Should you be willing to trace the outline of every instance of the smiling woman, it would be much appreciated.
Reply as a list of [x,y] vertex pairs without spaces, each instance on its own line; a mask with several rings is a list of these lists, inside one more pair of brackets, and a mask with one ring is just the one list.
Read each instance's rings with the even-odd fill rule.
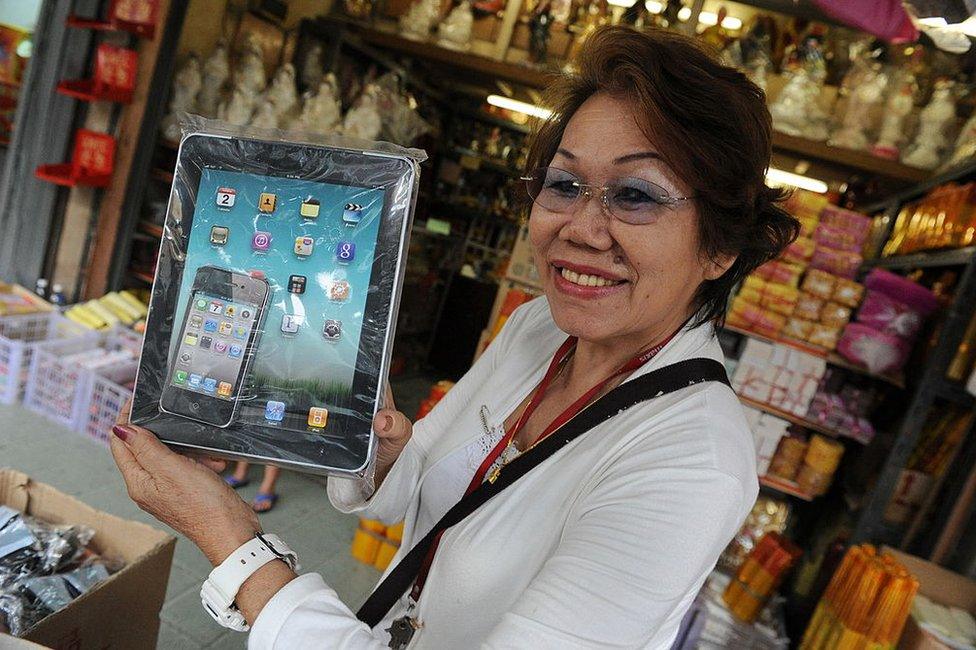
[[[243,574],[233,609],[251,624],[251,648],[670,648],[686,610],[753,503],[758,489],[751,432],[725,375],[715,329],[732,286],[759,264],[777,255],[797,233],[797,223],[776,204],[782,195],[764,184],[770,153],[770,121],[762,92],[741,74],[720,64],[690,39],[666,32],[605,28],[590,36],[572,73],[555,82],[549,105],[555,109],[534,140],[524,180],[532,205],[528,228],[546,295],[518,309],[476,364],[427,416],[414,424],[392,407],[378,412],[373,424],[379,443],[372,480],[329,479],[328,493],[335,508],[391,522],[404,520],[403,543],[391,569],[364,606],[354,615],[318,574],[295,575],[291,562],[270,561]],[[139,505],[187,535],[225,573],[251,546],[259,525],[233,492],[207,470],[171,453],[142,428],[118,426],[112,449]]]

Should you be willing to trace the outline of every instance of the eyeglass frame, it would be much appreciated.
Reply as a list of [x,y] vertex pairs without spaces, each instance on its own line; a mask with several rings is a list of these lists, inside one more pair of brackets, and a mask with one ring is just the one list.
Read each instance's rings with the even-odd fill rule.
[[[629,223],[613,213],[608,198],[608,191],[620,186],[610,185],[601,186],[589,183],[584,183],[578,175],[562,168],[550,165],[537,168],[532,171],[555,169],[576,179],[572,184],[579,189],[579,194],[572,201],[567,210],[559,211],[548,207],[538,202],[536,197],[532,197],[528,190],[528,182],[535,180],[532,176],[518,176],[519,180],[525,182],[525,190],[532,202],[551,212],[564,213],[571,207],[576,205],[580,198],[585,195],[587,199],[592,198],[595,190],[600,190],[600,201],[607,214],[625,223]],[[659,202],[657,206],[673,206],[683,201],[693,200],[696,196],[672,196],[668,194],[666,201]],[[618,181],[630,178],[654,185],[667,192],[667,190],[656,183],[635,177],[621,177]],[[631,224],[635,226],[644,224]]]

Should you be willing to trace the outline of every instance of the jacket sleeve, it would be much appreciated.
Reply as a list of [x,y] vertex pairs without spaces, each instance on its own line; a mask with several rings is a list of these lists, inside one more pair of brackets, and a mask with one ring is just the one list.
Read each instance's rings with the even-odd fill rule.
[[726,545],[741,524],[744,501],[755,499],[738,479],[720,471],[683,468],[661,468],[635,474],[625,470],[603,480],[578,506],[557,547],[525,590],[482,644],[483,649],[526,647],[537,648],[670,648],[682,617]]
[[435,448],[439,439],[463,409],[467,408],[506,354],[510,353],[514,341],[521,337],[528,319],[545,307],[545,303],[538,300],[520,307],[514,312],[498,335],[472,367],[432,410],[428,415],[414,423],[412,437],[378,489],[374,489],[372,476],[359,479],[332,477],[328,478],[328,495],[334,507],[344,513],[357,513],[392,524],[402,520],[413,497],[431,449]]

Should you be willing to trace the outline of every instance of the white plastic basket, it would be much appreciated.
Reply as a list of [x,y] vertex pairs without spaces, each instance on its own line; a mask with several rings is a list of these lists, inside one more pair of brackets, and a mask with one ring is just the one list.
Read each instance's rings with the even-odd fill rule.
[[32,355],[36,347],[43,342],[93,337],[94,333],[80,325],[66,319],[54,312],[14,315],[0,317],[0,403],[11,404],[22,398],[27,384]]
[[[79,422],[88,414],[93,390],[97,381],[101,390],[102,379],[114,384],[134,380],[141,337],[127,330],[120,328],[94,334],[89,337],[38,344],[33,356],[24,402],[25,406],[64,426],[79,430]],[[96,359],[121,349],[133,352],[131,357],[94,369],[86,368],[73,357],[82,354],[90,355]]]

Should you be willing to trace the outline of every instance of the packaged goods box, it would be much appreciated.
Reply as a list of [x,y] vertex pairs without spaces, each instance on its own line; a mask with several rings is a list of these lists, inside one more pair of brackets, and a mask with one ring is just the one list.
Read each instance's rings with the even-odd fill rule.
[[[28,631],[24,638],[28,641],[59,650],[101,650],[105,648],[155,649],[160,623],[159,614],[163,604],[176,541],[174,537],[143,523],[123,519],[97,510],[49,485],[34,481],[27,475],[16,470],[0,468],[0,503],[50,523],[84,525],[94,529],[95,535],[90,546],[103,557],[120,559],[125,563],[123,568],[72,602],[65,608],[45,618]],[[0,648],[24,647],[17,639],[0,634]]]

